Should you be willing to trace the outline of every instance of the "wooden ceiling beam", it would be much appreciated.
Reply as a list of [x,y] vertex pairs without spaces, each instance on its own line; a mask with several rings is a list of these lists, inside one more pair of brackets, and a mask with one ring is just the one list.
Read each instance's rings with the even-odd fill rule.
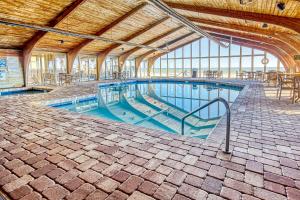
[[[169,19],[169,17],[165,17],[160,20],[149,25],[145,28],[136,32],[131,35],[130,35],[123,39],[123,41],[127,41],[127,42],[143,34],[153,28],[163,23],[167,20]],[[104,53],[108,54],[115,49],[121,46],[121,44],[114,44],[112,45],[106,49],[100,52],[100,53]]]
[[[107,31],[111,29],[122,22],[135,14],[147,5],[147,3],[143,3],[134,8],[130,11],[118,18],[106,26],[100,29],[95,35],[100,36],[107,32]],[[82,49],[83,48],[95,40],[91,39],[87,39],[72,49],[67,53],[67,61],[68,59],[67,66],[67,72],[70,73],[72,73],[71,72],[75,59],[79,53]]]
[[190,20],[194,22],[199,23],[203,26],[207,25],[211,26],[215,26],[222,29],[238,30],[239,31],[250,33],[261,35],[264,35],[265,37],[278,39],[285,43],[298,52],[300,52],[300,45],[299,41],[295,41],[290,38],[290,34],[283,32],[277,32],[264,29],[259,29],[251,27],[234,24],[223,23],[215,21],[191,17],[186,17]]
[[[49,22],[47,24],[48,27],[54,27],[56,26],[65,19],[71,14],[81,5],[87,1],[88,0],[77,0],[68,6],[61,12]],[[41,31],[37,31],[37,33],[29,40],[23,45],[23,49],[33,48],[34,46],[47,32]]]
[[[173,29],[152,39],[151,39],[146,42],[142,44],[144,45],[149,45],[162,39],[180,30],[184,28],[183,26],[179,26],[179,27]],[[121,66],[123,66],[125,62],[126,59],[135,52],[139,50],[140,49],[141,49],[140,47],[136,47],[128,51],[123,53],[124,54],[121,54],[119,58]]]
[[[123,41],[127,41],[127,42],[143,34],[153,28],[159,25],[160,24],[164,23],[165,21],[169,19],[169,17],[165,17],[149,25],[145,28],[136,32],[131,35],[130,35],[123,39]],[[97,67],[100,71],[102,66],[102,65],[105,60],[106,57],[112,50],[121,46],[121,44],[112,44],[112,45],[103,51],[99,52],[97,55],[98,58]]]
[[[47,32],[41,31],[37,31],[31,38],[31,39],[26,42],[23,46],[23,57],[22,61],[24,78],[24,83],[26,87],[28,81],[27,72],[29,66],[31,55],[32,55],[32,51],[36,44],[45,36]],[[68,6],[61,12],[48,23],[47,26],[51,27],[55,27],[56,26],[70,15],[81,5],[87,1],[88,0],[76,0]]]
[[274,15],[264,14],[252,12],[233,10],[223,9],[204,6],[199,6],[184,4],[174,3],[170,2],[166,2],[169,6],[175,9],[183,10],[184,11],[190,11],[194,12],[207,14],[224,17],[247,20],[255,21],[261,23],[265,23],[272,24],[284,27],[293,30],[298,33],[300,33],[300,18],[293,18]]

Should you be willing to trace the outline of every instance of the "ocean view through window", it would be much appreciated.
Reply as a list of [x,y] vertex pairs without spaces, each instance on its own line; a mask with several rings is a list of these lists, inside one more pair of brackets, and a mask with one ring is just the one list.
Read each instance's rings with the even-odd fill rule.
[[[206,38],[202,38],[168,53],[158,58],[150,70],[150,77],[191,77],[192,71],[197,71],[197,77],[204,77],[206,71],[217,71],[221,72],[223,78],[235,78],[237,73],[244,71],[252,72],[259,71],[265,72],[270,71],[285,71],[283,65],[277,57],[265,51],[238,45],[232,44],[227,48],[222,47]],[[264,59],[268,61],[263,65],[262,61]]]

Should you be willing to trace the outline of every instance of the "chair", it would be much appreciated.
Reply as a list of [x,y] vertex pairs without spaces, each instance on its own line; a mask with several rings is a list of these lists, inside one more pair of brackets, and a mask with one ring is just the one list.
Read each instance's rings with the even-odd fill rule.
[[94,80],[92,81],[96,80],[97,75],[95,74],[90,74],[89,76],[89,80]]
[[35,75],[34,74],[31,78],[32,82],[32,85],[39,85],[40,83],[40,81],[39,81],[37,76]]
[[[293,92],[292,103],[295,103],[300,97],[300,76],[295,76],[293,82]],[[295,100],[296,94],[297,92],[297,100]]]
[[210,70],[208,70],[204,73],[206,73],[206,77],[210,79],[211,78],[213,78],[213,72]]
[[278,96],[280,101],[281,98],[282,90],[290,90],[290,97],[291,95],[294,90],[294,80],[293,80],[289,78],[285,78],[283,74],[278,74],[277,77],[277,98]]
[[49,73],[44,73],[43,76],[43,84],[46,85],[50,85],[55,82],[55,78],[53,74]]
[[243,76],[244,76],[243,72],[236,71],[236,76],[237,80],[238,78],[242,80],[243,80]]
[[70,85],[72,82],[72,75],[70,74],[65,74],[65,83],[66,85]]
[[255,76],[255,72],[248,72],[248,80],[254,80]]
[[266,81],[268,84],[269,87],[270,85],[270,83],[274,83],[274,86],[276,86],[278,79],[278,74],[281,74],[275,71],[270,71],[268,72],[267,73],[267,77]]
[[119,73],[116,71],[115,70],[112,74],[112,78],[113,80],[117,80],[119,76]]
[[217,71],[217,78],[223,78],[223,71]]
[[261,71],[256,71],[255,74],[255,80],[259,80],[262,81],[263,79],[263,72]]
[[59,85],[63,85],[65,82],[66,77],[66,73],[59,73],[58,76],[59,81]]
[[82,75],[81,74],[83,73],[79,72],[75,72],[77,73],[74,73],[72,77],[72,81],[76,83],[77,82],[81,82],[81,79]]

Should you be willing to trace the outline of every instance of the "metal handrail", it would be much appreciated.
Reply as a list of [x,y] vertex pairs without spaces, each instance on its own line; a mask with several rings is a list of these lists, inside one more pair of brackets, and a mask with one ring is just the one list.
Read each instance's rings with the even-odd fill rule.
[[184,116],[181,121],[181,134],[184,135],[184,133],[185,119],[195,113],[205,108],[214,103],[219,101],[223,103],[225,105],[226,109],[227,120],[226,127],[226,140],[225,153],[230,153],[229,150],[230,131],[230,121],[231,115],[230,108],[228,102],[224,99],[220,97],[211,101],[204,105],[189,113]]

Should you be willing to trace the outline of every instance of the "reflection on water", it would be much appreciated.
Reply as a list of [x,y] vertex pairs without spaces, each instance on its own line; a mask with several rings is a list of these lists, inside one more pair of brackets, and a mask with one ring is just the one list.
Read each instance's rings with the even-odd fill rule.
[[[240,91],[240,88],[235,87],[229,87],[219,86],[215,84],[201,84],[179,83],[163,83],[144,83],[127,85],[122,87],[116,87],[100,88],[100,94],[105,101],[106,105],[120,100],[122,95],[126,96],[128,98],[135,98],[138,96],[137,93],[144,95],[151,96],[161,101],[163,101],[179,109],[189,112],[207,103],[217,97],[221,97],[228,101],[230,104],[234,102]],[[216,103],[202,110],[198,115],[199,117],[204,118],[212,118],[217,117],[224,114],[227,111],[222,103]],[[121,90],[115,88],[123,88],[122,92]]]
[[[216,84],[206,83],[196,84],[180,82],[143,82],[139,83],[123,84],[108,86],[100,86],[97,98],[82,102],[76,102],[70,105],[65,105],[60,107],[73,111],[121,122],[154,129],[166,131],[175,134],[181,134],[181,119],[189,112],[207,103],[215,98],[220,97],[225,98],[230,104],[234,101],[238,95],[241,88],[225,86]],[[185,122],[186,130],[185,135],[202,138],[206,138],[212,129],[226,110],[223,104],[216,103],[189,117]]]

